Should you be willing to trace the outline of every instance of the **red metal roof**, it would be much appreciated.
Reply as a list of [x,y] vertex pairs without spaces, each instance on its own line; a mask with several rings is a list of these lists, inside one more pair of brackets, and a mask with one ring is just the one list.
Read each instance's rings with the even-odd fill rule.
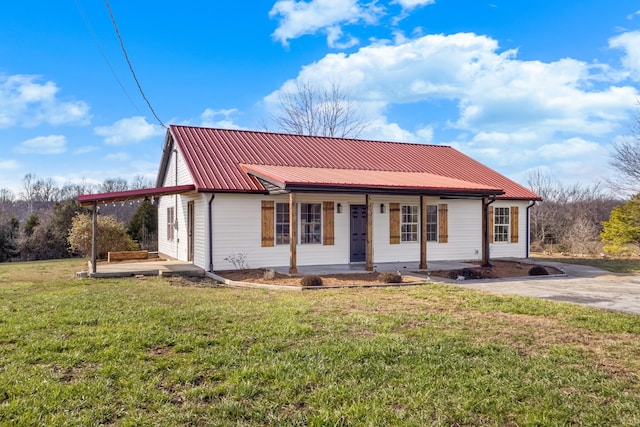
[[474,183],[422,172],[371,171],[366,170],[316,168],[264,165],[247,165],[241,164],[242,169],[248,173],[277,184],[282,188],[293,186],[322,187],[348,187],[366,188],[456,192],[461,192],[485,194],[502,194],[503,190],[480,184]]
[[[489,189],[501,189],[506,193],[499,198],[534,200],[539,200],[540,196],[449,146],[385,142],[364,140],[284,134],[252,131],[220,129],[170,125],[168,132],[184,157],[198,191],[265,192],[260,182],[245,172],[240,165],[265,166],[284,166],[300,168],[337,169],[355,171],[368,171],[414,173],[424,173],[483,186]],[[169,153],[165,153],[160,173],[165,173]]]
[[130,200],[140,199],[149,196],[158,196],[182,193],[196,190],[194,185],[181,185],[183,186],[161,187],[131,190],[117,192],[83,195],[79,195],[77,199],[81,206],[88,206],[94,203],[102,204],[120,202]]

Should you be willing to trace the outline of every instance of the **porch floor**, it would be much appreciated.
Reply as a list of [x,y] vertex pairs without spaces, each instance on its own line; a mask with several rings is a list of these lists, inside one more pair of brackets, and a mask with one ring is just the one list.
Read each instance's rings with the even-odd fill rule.
[[[378,263],[374,265],[374,271],[379,272],[385,272],[389,271],[394,272],[399,271],[403,274],[406,272],[421,272],[426,275],[430,271],[446,270],[461,269],[469,267],[477,266],[466,262],[448,261],[429,261],[427,270],[419,270],[419,262],[412,262]],[[298,275],[316,275],[339,274],[362,273],[367,273],[364,262],[355,264],[342,264],[326,265],[298,266]],[[289,275],[289,266],[279,266],[277,267],[272,267],[276,272]]]
[[103,278],[106,277],[118,277],[137,276],[141,275],[148,276],[204,276],[205,273],[203,269],[190,263],[174,260],[159,260],[155,261],[129,262],[103,263],[97,263],[96,274],[90,274],[91,277]]

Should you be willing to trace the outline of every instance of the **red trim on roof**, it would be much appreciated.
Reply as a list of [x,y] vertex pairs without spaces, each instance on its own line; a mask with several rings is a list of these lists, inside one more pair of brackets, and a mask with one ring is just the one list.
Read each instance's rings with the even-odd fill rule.
[[[263,132],[169,125],[167,141],[175,144],[182,155],[198,191],[264,193],[265,189],[254,177],[247,175],[240,165],[285,166],[290,167],[414,173],[424,173],[485,186],[492,189],[502,189],[505,194],[498,197],[506,199],[540,200],[540,196],[449,146],[387,142],[325,137],[293,135]],[[163,162],[168,159],[171,150],[165,150]],[[160,172],[163,176],[166,170],[161,167]]]
[[371,171],[367,170],[315,168],[263,165],[249,165],[241,164],[242,169],[246,172],[267,180],[285,189],[291,186],[315,186],[369,188],[383,189],[424,190],[436,190],[462,192],[467,191],[481,194],[494,195],[504,194],[502,190],[481,184],[474,183],[422,172]]
[[83,195],[79,195],[77,199],[81,206],[88,206],[95,203],[102,204],[118,202],[139,199],[149,196],[160,196],[174,194],[183,193],[195,190],[195,185],[180,185],[182,186],[161,187],[131,190],[116,192],[95,194]]

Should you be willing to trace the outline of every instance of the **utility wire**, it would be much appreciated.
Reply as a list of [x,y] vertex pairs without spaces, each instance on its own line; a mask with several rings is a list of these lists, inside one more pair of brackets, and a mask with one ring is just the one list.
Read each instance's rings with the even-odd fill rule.
[[133,77],[141,94],[143,98],[146,102],[149,108],[153,115],[162,127],[166,129],[166,126],[158,116],[152,106],[145,94],[137,77],[124,45],[124,43],[120,33],[112,10],[108,0],[105,0],[105,4],[109,12],[115,31],[120,42],[121,48]]
[[73,0],[81,16],[91,35],[93,40],[101,54],[104,60],[118,84],[124,93],[138,113],[142,115],[143,114],[133,100],[121,81],[118,76],[105,53],[101,46],[97,37],[91,25],[89,20],[81,6],[77,0]]

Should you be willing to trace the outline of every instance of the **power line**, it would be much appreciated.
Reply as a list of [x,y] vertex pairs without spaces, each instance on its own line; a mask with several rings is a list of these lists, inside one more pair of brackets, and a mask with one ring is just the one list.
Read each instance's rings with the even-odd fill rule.
[[135,109],[142,115],[142,113],[129,94],[121,81],[118,76],[105,53],[101,46],[97,37],[91,25],[89,20],[81,6],[78,1],[79,0],[74,0],[77,8],[81,16],[91,35],[93,40],[101,54],[104,60],[118,84]]
[[108,0],[105,0],[105,4],[109,12],[115,31],[120,42],[121,48],[133,77],[142,96],[149,108],[153,115],[162,127],[166,129],[166,126],[158,116],[152,106],[145,94],[137,77],[124,45],[124,43],[118,28],[115,18]]

